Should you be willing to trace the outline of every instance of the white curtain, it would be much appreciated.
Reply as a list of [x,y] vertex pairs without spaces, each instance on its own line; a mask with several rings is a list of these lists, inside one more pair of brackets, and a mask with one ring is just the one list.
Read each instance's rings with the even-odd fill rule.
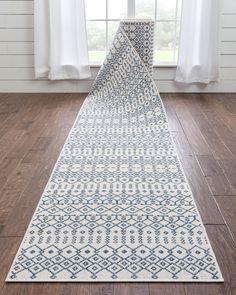
[[91,76],[89,64],[87,43],[86,24],[85,9],[84,0],[35,0],[35,30],[34,34],[35,40],[35,72],[36,78],[47,78],[52,80],[63,79],[83,79]]
[[201,83],[207,83],[218,80],[218,58],[219,36],[219,0],[183,0],[182,5],[182,10],[180,36],[179,54],[175,80],[179,82],[188,83],[198,82]]

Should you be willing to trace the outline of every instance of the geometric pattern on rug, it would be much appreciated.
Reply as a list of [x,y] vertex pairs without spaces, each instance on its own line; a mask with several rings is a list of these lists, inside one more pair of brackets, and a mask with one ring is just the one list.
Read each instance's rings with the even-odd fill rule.
[[154,21],[122,21],[106,59],[66,141],[16,256],[7,278],[9,282],[64,281],[87,281],[91,282],[106,281],[117,281],[218,282],[223,281],[222,276],[179,160],[171,136],[164,108],[156,86],[152,78],[152,65]]

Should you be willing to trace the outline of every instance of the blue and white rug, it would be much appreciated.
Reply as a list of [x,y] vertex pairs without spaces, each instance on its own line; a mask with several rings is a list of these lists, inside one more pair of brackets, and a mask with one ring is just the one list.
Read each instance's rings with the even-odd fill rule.
[[178,159],[168,126],[167,119],[158,91],[152,78],[152,64],[154,23],[149,21],[123,21],[120,26],[109,53],[67,139],[8,275],[7,280],[12,282],[61,281],[88,281],[92,282],[105,281],[118,281],[218,282],[223,280],[222,276],[202,223],[181,165]]

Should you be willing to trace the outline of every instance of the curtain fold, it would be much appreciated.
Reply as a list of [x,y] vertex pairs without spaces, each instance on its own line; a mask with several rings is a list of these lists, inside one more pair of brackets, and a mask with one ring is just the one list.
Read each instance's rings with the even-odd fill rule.
[[212,81],[217,81],[219,73],[218,68],[219,29],[219,0],[183,0],[182,5],[182,10],[180,36],[179,54],[175,80],[178,82],[187,83],[199,82],[200,83],[209,83]]
[[89,63],[87,43],[86,22],[84,0],[35,0],[35,29],[34,33],[35,41],[35,74],[36,78],[47,78],[52,80],[65,79],[83,79],[91,76]]

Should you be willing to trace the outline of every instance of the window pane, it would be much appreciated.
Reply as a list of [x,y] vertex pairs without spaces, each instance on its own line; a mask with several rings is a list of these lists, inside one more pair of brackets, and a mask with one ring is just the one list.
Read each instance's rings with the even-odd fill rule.
[[177,18],[180,19],[181,18],[182,4],[182,0],[178,0],[177,14]]
[[157,64],[166,62],[173,63],[174,61],[175,40],[175,22],[157,22],[156,26],[155,35],[155,45],[154,60]]
[[[178,52],[179,30],[179,22],[182,4],[182,0],[135,0],[135,18],[146,18],[155,19],[155,11],[156,13],[157,23],[155,35],[155,43],[154,62],[155,64],[176,63]],[[102,20],[100,21],[88,21],[88,27],[87,25],[88,32],[89,54],[91,64],[102,64],[105,57],[107,48],[111,45],[113,39],[119,25],[119,20],[127,17],[128,0],[121,0],[117,1],[111,0],[85,0],[87,11],[87,19],[91,19]],[[107,16],[107,26],[105,21]],[[157,6],[155,10],[155,2]],[[177,21],[173,21],[176,19],[177,17]],[[106,32],[106,27],[107,29],[107,35]]]
[[[108,0],[108,18],[111,19],[121,19],[127,17],[127,0],[121,0],[117,1],[113,0]],[[97,0],[99,2],[101,1],[99,0],[99,1]]]
[[175,19],[176,9],[176,0],[157,0],[157,20],[162,20]]
[[103,61],[106,55],[106,22],[104,21],[88,21],[87,25],[88,37],[88,46],[89,52],[90,64],[101,64]]
[[106,17],[106,0],[87,0],[85,1],[86,5],[86,15],[87,19],[105,19]]
[[136,0],[136,5],[135,9],[136,17],[139,18],[149,18],[154,19],[155,17],[155,0]]
[[110,46],[117,31],[119,25],[119,21],[109,21],[108,24],[108,47]]

